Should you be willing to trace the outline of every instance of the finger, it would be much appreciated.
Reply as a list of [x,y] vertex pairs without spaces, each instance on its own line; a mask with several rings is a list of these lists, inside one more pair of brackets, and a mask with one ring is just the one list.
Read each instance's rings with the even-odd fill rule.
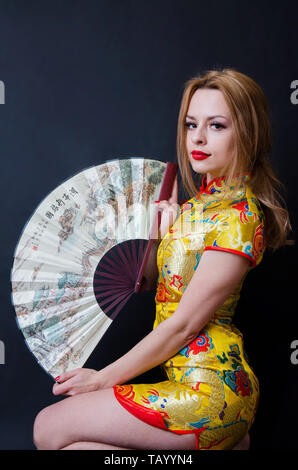
[[67,395],[69,392],[69,384],[54,384],[53,389],[53,391],[52,389],[54,395]]
[[170,200],[165,202],[162,206],[163,207],[159,207],[158,209],[162,209],[164,211],[171,211],[176,209],[178,205],[180,207],[177,202],[171,202],[171,198]]
[[62,383],[57,383],[53,385],[53,393],[54,395],[65,394],[71,390],[73,386],[73,381],[72,379],[68,379]]
[[162,201],[160,201],[157,205],[158,208],[165,207],[168,205],[168,201],[164,200]]
[[78,373],[79,369],[72,369],[72,370],[65,372],[56,378],[55,381],[57,378],[57,382],[61,383],[64,382],[69,379],[76,375]]
[[178,184],[177,173],[176,175],[173,186],[171,196],[170,198],[171,202],[176,202],[177,204],[178,196]]

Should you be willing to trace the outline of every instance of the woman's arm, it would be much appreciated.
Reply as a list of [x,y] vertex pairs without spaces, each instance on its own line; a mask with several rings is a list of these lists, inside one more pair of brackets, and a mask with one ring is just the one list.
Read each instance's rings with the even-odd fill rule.
[[167,360],[196,338],[201,330],[211,318],[217,310],[246,274],[249,264],[247,258],[227,252],[210,250],[203,253],[199,265],[185,291],[175,312],[167,319],[161,323],[124,355],[101,370],[97,371],[86,369],[77,369],[62,374],[58,384],[54,384],[53,391],[55,395],[60,394],[71,395],[101,388],[108,388],[114,385],[125,383]]
[[102,387],[110,387],[114,385],[124,383],[162,363],[174,355],[197,337],[200,331],[242,279],[246,273],[250,262],[244,257],[226,252],[212,250],[204,252],[199,265],[182,297],[176,310],[172,316],[161,323],[127,353],[117,360],[98,372]]

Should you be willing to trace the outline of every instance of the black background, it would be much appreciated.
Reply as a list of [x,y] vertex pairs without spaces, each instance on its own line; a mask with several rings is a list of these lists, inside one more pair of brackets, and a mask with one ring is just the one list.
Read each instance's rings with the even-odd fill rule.
[[[0,366],[0,449],[33,449],[32,432],[34,418],[40,409],[63,398],[52,395],[53,383],[28,350],[15,321],[15,313],[10,300],[10,271],[12,267],[14,250],[26,222],[42,199],[63,181],[82,170],[111,158],[137,156],[152,158],[163,161],[176,161],[176,131],[178,114],[184,82],[197,73],[213,68],[232,67],[250,76],[260,84],[268,99],[272,117],[273,139],[272,163],[284,186],[284,192],[296,239],[297,227],[297,161],[298,153],[297,126],[298,106],[291,102],[291,82],[298,79],[297,43],[297,4],[285,0],[275,5],[271,2],[213,1],[128,0],[34,1],[0,0],[0,78],[5,84],[5,105],[0,106],[1,196],[1,234],[0,293],[1,297],[0,338],[5,345],[5,364]],[[262,263],[247,276],[234,322],[243,332],[248,355],[260,382],[261,390],[260,407],[251,433],[252,449],[295,449],[297,437],[297,420],[298,366],[291,363],[291,341],[298,339],[296,294],[297,290],[297,247],[284,247],[274,254],[266,252]],[[124,353],[151,330],[154,318],[154,293],[146,292],[131,299],[120,318],[116,320],[85,366],[99,369]],[[149,382],[163,379],[157,368],[134,380]],[[179,200],[186,198],[180,186]]]

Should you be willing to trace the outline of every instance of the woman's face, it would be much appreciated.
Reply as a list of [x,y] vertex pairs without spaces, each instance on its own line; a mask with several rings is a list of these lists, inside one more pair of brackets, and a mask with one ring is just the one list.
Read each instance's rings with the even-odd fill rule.
[[[225,165],[230,163],[232,159],[232,152],[234,145],[234,133],[231,115],[223,95],[221,91],[217,89],[197,89],[190,102],[185,123],[187,127],[186,138],[186,145],[189,160],[194,171],[198,173],[207,175],[207,185],[214,177],[223,176],[221,172]],[[199,159],[200,155],[193,154],[194,151],[201,151],[209,155],[207,158]]]

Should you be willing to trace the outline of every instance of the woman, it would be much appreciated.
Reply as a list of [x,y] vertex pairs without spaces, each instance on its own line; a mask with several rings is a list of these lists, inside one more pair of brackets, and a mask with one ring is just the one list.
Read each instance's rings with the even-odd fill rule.
[[[270,124],[266,99],[261,89],[252,79],[232,69],[207,72],[204,76],[193,78],[186,83],[179,114],[177,143],[178,161],[183,183],[192,198],[178,210],[178,217],[170,228],[166,225],[171,211],[177,209],[177,180],[170,200],[158,203],[163,215],[161,225],[161,241],[154,242],[159,276],[156,297],[156,314],[153,330],[126,354],[100,371],[81,368],[67,372],[56,379],[53,389],[54,395],[65,394],[68,398],[45,408],[36,417],[34,428],[34,442],[38,449],[245,449],[249,446],[249,433],[258,407],[259,389],[258,380],[247,360],[243,348],[243,336],[231,322],[246,274],[261,262],[266,246],[274,250],[288,242],[287,235],[291,228],[288,213],[278,200],[278,181],[266,156],[271,149],[270,136]],[[165,381],[153,384],[133,384],[132,379],[160,364],[165,374]],[[193,182],[192,171],[197,175],[197,183]]]

